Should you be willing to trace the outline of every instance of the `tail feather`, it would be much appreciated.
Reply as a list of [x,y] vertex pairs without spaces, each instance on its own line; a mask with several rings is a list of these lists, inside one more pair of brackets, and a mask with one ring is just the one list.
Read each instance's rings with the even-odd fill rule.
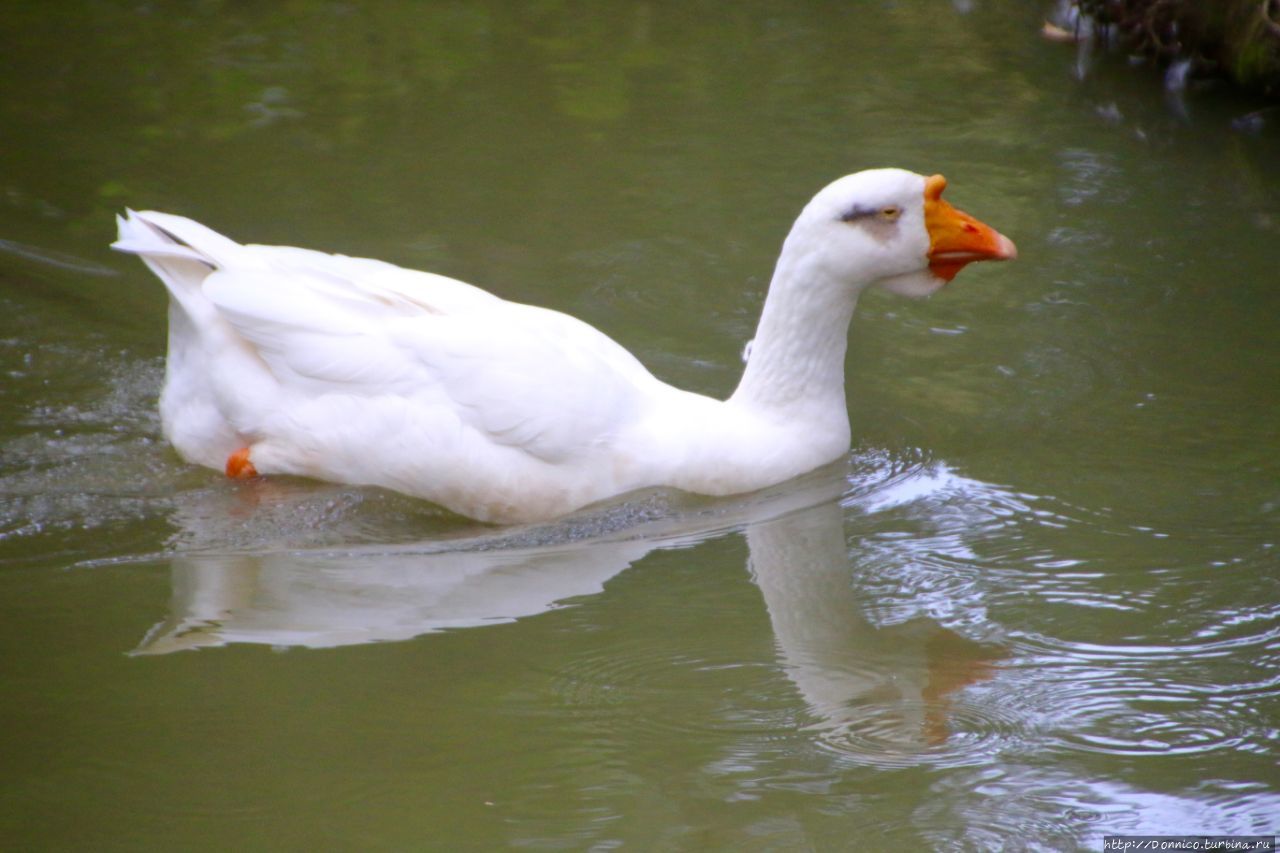
[[138,255],[165,285],[175,301],[198,327],[210,317],[214,308],[201,291],[201,287],[210,273],[237,256],[241,249],[238,244],[191,220],[167,214],[126,210],[125,216],[117,216],[119,239],[111,245],[113,249]]
[[126,210],[126,216],[116,216],[119,238],[110,245],[112,249],[123,252],[158,258],[177,258],[195,260],[210,265],[210,260],[189,246],[179,242],[162,230],[150,225],[140,216],[132,210]]
[[238,255],[243,250],[239,244],[198,223],[183,217],[151,211],[138,212],[126,209],[126,216],[117,216],[119,238],[111,247],[119,251],[160,258],[166,257],[197,260],[212,268],[220,266]]
[[166,436],[185,459],[221,469],[229,453],[245,444],[228,417],[218,382],[235,373],[255,377],[253,360],[205,292],[206,280],[224,266],[237,264],[244,251],[239,245],[190,220],[165,214],[127,210],[118,220],[119,238],[111,247],[120,251],[135,254],[158,276],[170,294],[168,349],[165,386],[160,399],[161,419]]

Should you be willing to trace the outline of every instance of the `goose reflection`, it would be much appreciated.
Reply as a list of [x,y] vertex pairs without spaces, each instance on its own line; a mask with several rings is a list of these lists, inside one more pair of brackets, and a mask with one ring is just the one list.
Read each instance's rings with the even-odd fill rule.
[[644,542],[613,542],[554,549],[428,553],[364,553],[357,551],[334,554],[281,553],[264,555],[188,556],[174,558],[172,569],[173,593],[170,618],[151,630],[135,653],[154,654],[235,643],[322,648],[370,642],[404,640],[435,631],[506,622],[551,610],[570,598],[600,593],[604,583],[652,548]]
[[949,735],[950,696],[959,689],[991,676],[998,655],[993,647],[972,641],[923,616],[882,628],[869,618],[857,585],[858,555],[848,553],[840,504],[828,503],[800,512],[751,525],[745,530],[752,576],[762,591],[784,668],[819,721],[815,728],[841,736],[857,730],[858,741],[889,746],[918,747],[942,743]]
[[[317,648],[408,639],[441,630],[471,628],[530,617],[601,592],[608,581],[655,549],[688,547],[714,537],[744,533],[749,549],[749,570],[762,593],[784,672],[803,698],[820,729],[841,733],[860,726],[884,746],[920,747],[946,740],[949,698],[957,690],[990,675],[992,652],[925,617],[882,628],[867,615],[866,595],[858,587],[859,548],[847,548],[841,500],[849,485],[843,467],[740,504],[674,515],[579,541],[570,535],[557,544],[520,545],[521,537],[492,532],[474,538],[399,547],[245,554],[182,554],[172,559],[172,596],[169,617],[150,630],[134,654],[151,655],[238,643]],[[928,485],[910,477],[897,485],[915,500]]]

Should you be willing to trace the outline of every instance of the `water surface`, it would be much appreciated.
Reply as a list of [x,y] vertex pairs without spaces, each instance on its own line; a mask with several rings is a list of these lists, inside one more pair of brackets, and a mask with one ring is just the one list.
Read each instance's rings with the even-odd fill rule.
[[[1104,833],[1280,833],[1280,335],[1280,117],[1232,123],[1265,105],[1214,87],[1166,94],[1158,72],[1040,41],[1036,3],[877,4],[451,3],[358,5],[73,3],[20,6],[0,20],[0,128],[0,649],[6,662],[1,837],[13,849],[802,849],[1097,849]],[[575,314],[609,332],[671,383],[720,396],[732,390],[781,238],[807,197],[836,175],[883,164],[947,174],[951,199],[1017,240],[1018,263],[970,269],[929,303],[868,294],[852,327],[848,368],[855,445],[847,459],[766,493],[719,501],[652,492],[543,526],[487,529],[387,492],[294,481],[238,484],[183,464],[163,443],[153,405],[163,374],[164,292],[137,261],[105,250],[124,205],[184,213],[241,240],[305,245],[430,269]]]

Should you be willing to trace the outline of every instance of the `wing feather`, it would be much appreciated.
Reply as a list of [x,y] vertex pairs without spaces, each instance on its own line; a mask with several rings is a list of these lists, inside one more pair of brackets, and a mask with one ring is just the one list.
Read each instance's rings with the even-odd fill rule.
[[272,248],[264,268],[210,274],[203,290],[234,330],[256,350],[287,394],[364,396],[395,395],[425,409],[447,407],[461,424],[496,444],[518,448],[547,462],[557,462],[608,443],[636,414],[646,389],[657,382],[629,352],[593,327],[559,312],[508,302],[472,286],[439,276],[408,271],[379,262]]

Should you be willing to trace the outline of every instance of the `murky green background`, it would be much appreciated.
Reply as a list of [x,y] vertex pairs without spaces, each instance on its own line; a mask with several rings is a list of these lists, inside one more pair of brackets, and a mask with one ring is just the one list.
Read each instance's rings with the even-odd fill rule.
[[[0,840],[5,849],[767,850],[1100,848],[1104,833],[1280,833],[1280,114],[1261,103],[1219,88],[1166,95],[1158,73],[1113,56],[1090,61],[1037,35],[1047,4],[999,0],[802,3],[81,3],[9,3],[0,20]],[[852,327],[848,370],[855,445],[847,461],[760,495],[716,502],[657,492],[534,529],[487,530],[389,493],[293,481],[242,485],[182,464],[162,443],[154,410],[164,351],[164,291],[135,259],[110,254],[114,213],[127,205],[188,214],[233,237],[367,255],[458,276],[514,298],[567,310],[607,330],[671,382],[720,396],[732,390],[780,241],[804,201],[832,177],[879,164],[947,174],[951,199],[1017,240],[1017,264],[972,268],[929,303],[868,294]]]

